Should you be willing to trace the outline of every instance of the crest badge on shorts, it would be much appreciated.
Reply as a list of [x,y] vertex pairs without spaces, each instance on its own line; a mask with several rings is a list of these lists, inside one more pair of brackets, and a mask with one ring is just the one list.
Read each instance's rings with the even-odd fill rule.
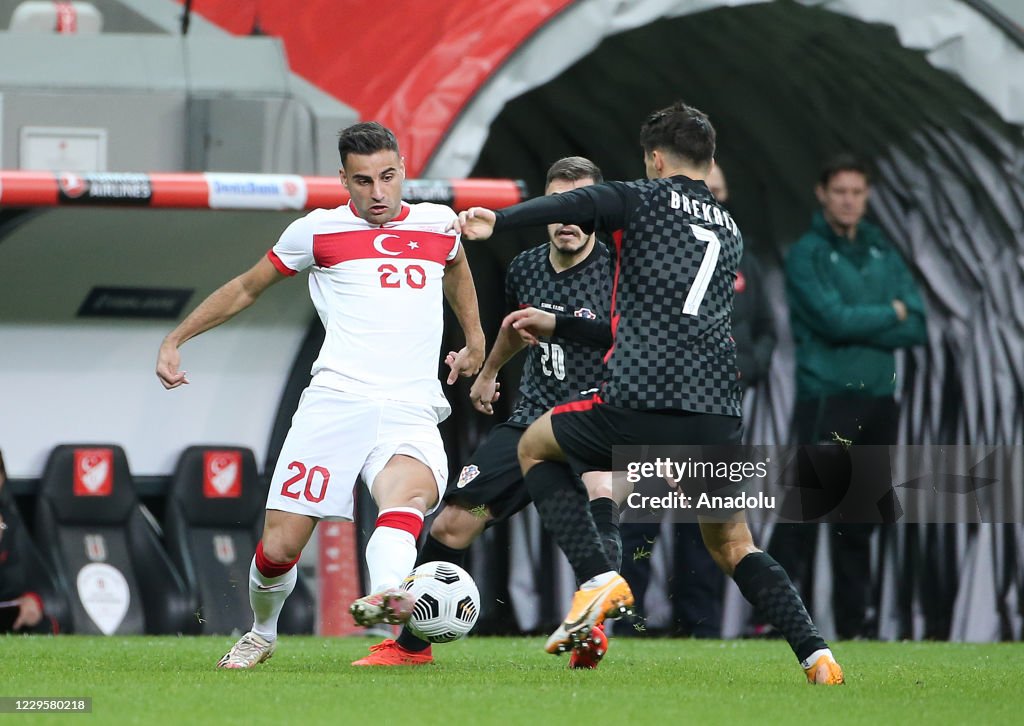
[[480,474],[479,468],[475,465],[470,464],[464,467],[461,471],[457,484],[457,488],[464,488],[466,485]]

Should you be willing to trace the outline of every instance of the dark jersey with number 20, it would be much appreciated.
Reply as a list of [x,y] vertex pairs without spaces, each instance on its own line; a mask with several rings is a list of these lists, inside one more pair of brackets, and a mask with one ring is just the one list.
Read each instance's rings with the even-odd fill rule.
[[[549,259],[549,243],[526,250],[516,256],[510,264],[506,276],[505,291],[509,310],[533,307],[552,313],[605,321],[610,321],[612,269],[609,250],[598,241],[586,259],[569,269],[556,273]],[[604,377],[603,357],[606,351],[584,343],[557,336],[540,339],[539,344],[529,348],[519,388],[520,399],[508,422],[525,426],[552,407],[563,402],[579,399],[584,391],[597,389]]]
[[740,417],[740,394],[731,329],[734,278],[742,253],[742,239],[733,218],[718,205],[703,182],[676,175],[669,178],[628,182],[608,182],[531,200],[498,212],[496,229],[558,221],[615,233],[618,256],[612,306],[613,344],[602,398],[609,404],[638,410],[669,409]]

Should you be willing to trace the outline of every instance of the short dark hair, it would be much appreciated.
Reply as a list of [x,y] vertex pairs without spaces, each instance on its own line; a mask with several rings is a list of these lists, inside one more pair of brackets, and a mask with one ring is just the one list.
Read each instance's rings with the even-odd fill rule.
[[827,187],[830,181],[838,174],[845,171],[852,171],[862,174],[870,185],[871,175],[867,163],[861,158],[850,152],[843,152],[830,157],[821,168],[818,182],[820,186]]
[[339,133],[338,148],[340,159],[343,167],[348,154],[368,155],[387,150],[399,153],[398,142],[393,132],[377,122],[361,122],[345,128]]
[[640,142],[645,154],[651,154],[655,149],[672,153],[697,166],[709,164],[714,159],[716,142],[716,132],[705,113],[680,101],[650,114],[641,126]]
[[554,180],[560,180],[574,182],[583,179],[593,179],[595,183],[603,182],[603,176],[599,167],[587,158],[579,156],[570,156],[558,160],[552,164],[547,173],[545,188]]

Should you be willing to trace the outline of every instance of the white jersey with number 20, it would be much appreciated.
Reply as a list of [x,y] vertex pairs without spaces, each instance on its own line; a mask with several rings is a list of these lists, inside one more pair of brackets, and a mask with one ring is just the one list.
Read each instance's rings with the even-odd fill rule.
[[350,204],[333,209],[316,210],[289,225],[267,256],[282,274],[291,275],[311,267],[309,282],[311,298],[326,331],[325,342],[312,368],[313,384],[370,398],[424,404],[434,407],[440,422],[451,412],[437,376],[443,329],[443,277],[446,264],[458,254],[459,236],[445,229],[456,215],[449,207],[430,203],[404,204],[394,220],[378,227],[360,218]]

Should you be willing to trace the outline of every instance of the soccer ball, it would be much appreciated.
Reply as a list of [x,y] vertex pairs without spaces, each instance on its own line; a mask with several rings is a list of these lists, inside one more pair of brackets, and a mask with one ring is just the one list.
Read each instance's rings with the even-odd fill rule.
[[418,566],[405,578],[401,587],[415,596],[415,602],[412,613],[407,625],[417,636],[432,643],[442,643],[454,641],[466,635],[476,623],[479,615],[480,603],[478,588],[469,574],[463,569],[451,563],[440,561],[433,561]]

